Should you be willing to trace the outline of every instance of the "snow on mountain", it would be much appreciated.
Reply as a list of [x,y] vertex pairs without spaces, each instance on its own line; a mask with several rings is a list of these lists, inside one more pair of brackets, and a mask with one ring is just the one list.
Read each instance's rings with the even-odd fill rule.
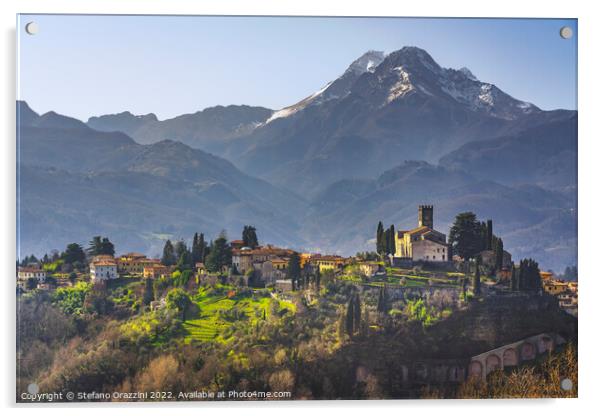
[[375,68],[382,63],[386,56],[383,51],[368,51],[360,57],[353,62],[348,68],[345,73],[352,72],[356,74],[356,75],[360,75],[366,72],[374,72]]
[[540,109],[532,104],[517,100],[502,91],[493,84],[479,81],[469,69],[465,67],[459,69],[445,68],[439,66],[426,51],[415,47],[405,47],[400,50],[392,53],[386,58],[384,64],[385,68],[374,70],[380,84],[389,85],[388,95],[382,105],[386,105],[394,101],[405,97],[412,93],[422,93],[428,95],[446,95],[472,111],[485,112],[495,117],[512,120]]
[[288,117],[292,115],[311,104],[318,99],[331,84],[332,83],[328,83],[322,88],[311,95],[307,97],[298,103],[293,105],[274,112],[267,120],[263,123],[258,124],[258,126],[269,123],[276,119]]
[[295,104],[284,108],[273,113],[271,117],[263,124],[266,125],[275,120],[281,118],[285,118],[294,114],[310,105],[318,105],[328,100],[341,98],[349,93],[349,89],[357,79],[363,74],[368,72],[373,73],[378,66],[382,63],[386,55],[381,51],[369,51],[351,63],[345,72],[338,79],[327,84],[319,90]]

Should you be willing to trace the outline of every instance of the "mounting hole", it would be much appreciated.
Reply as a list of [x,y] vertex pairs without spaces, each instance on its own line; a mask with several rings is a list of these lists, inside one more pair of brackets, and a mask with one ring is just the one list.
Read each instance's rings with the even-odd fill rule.
[[33,395],[37,394],[39,391],[39,387],[36,383],[32,383],[28,385],[27,389],[28,393],[29,393]]
[[561,388],[565,391],[571,391],[573,388],[573,384],[571,380],[566,378],[561,381]]
[[25,25],[25,31],[30,35],[34,35],[38,33],[39,29],[38,24],[35,22],[30,22]]
[[560,36],[564,39],[568,39],[572,38],[573,34],[573,31],[570,27],[566,26],[565,26],[560,29]]

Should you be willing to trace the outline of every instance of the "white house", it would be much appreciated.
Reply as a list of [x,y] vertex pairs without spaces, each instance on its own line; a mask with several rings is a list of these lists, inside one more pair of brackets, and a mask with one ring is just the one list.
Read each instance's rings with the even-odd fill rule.
[[18,272],[18,279],[22,280],[26,280],[30,278],[37,278],[40,283],[45,281],[47,275],[46,271],[38,268],[32,267],[19,267]]
[[117,264],[115,260],[107,259],[100,259],[90,263],[90,277],[92,281],[99,280],[103,280],[118,279]]

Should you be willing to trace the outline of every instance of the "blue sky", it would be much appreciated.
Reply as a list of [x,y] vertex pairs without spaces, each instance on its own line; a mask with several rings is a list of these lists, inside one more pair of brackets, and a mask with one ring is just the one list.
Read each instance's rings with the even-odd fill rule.
[[[312,93],[341,74],[354,59],[371,49],[389,52],[411,45],[423,48],[442,66],[456,68],[466,66],[482,81],[491,82],[516,98],[534,103],[543,109],[576,108],[577,20],[501,19],[333,18],[151,16],[21,15],[18,22],[19,56],[19,98],[28,101],[33,109],[41,113],[51,110],[85,120],[91,116],[128,110],[136,114],[153,112],[163,119],[217,105],[239,104],[260,105],[276,109],[289,105]],[[39,33],[33,36],[25,34],[24,25],[31,20],[39,24]],[[565,41],[559,35],[560,27],[570,25],[576,36]]]

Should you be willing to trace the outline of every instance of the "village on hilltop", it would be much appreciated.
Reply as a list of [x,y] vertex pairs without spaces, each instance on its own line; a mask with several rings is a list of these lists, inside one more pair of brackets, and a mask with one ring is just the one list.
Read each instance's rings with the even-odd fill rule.
[[[355,257],[301,252],[268,244],[258,245],[255,227],[246,226],[243,235],[251,238],[231,240],[224,248],[223,261],[212,268],[206,267],[207,254],[202,254],[192,263],[188,262],[194,282],[198,285],[220,282],[231,282],[252,287],[270,287],[282,292],[292,291],[318,284],[315,277],[326,274],[331,278],[373,286],[402,287],[418,291],[434,287],[453,288],[465,297],[470,285],[473,293],[490,295],[519,290],[520,265],[512,262],[511,254],[503,249],[503,242],[493,234],[493,221],[482,223],[484,243],[470,258],[462,258],[461,247],[454,248],[454,243],[443,233],[434,229],[434,209],[432,205],[419,205],[417,227],[410,230],[395,231],[394,226],[384,230],[381,222],[377,230],[376,253],[359,253]],[[17,280],[21,290],[36,288],[47,289],[63,285],[73,285],[76,280],[88,280],[95,283],[130,277],[139,277],[147,279],[168,279],[183,271],[180,258],[166,259],[149,258],[142,253],[127,253],[122,255],[90,253],[80,259],[89,266],[67,272],[55,266],[62,261],[55,253],[54,261],[42,262],[32,257],[18,266]],[[561,308],[573,315],[577,316],[578,294],[578,281],[568,281],[555,277],[553,273],[538,270],[537,283],[534,288],[557,298]],[[203,244],[202,251],[211,250]]]

